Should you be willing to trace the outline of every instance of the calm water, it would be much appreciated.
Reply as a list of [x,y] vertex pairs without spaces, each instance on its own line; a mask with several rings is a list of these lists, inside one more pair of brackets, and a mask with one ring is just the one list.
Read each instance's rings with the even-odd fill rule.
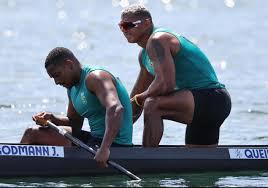
[[[45,1],[23,0],[0,0],[0,125],[0,142],[18,143],[25,128],[32,124],[31,116],[35,113],[43,110],[50,111],[60,114],[65,114],[67,101],[65,89],[54,85],[52,80],[47,76],[43,64],[47,53],[56,46],[64,46],[73,50],[82,63],[95,65],[102,65],[119,77],[130,92],[133,85],[139,69],[137,58],[139,47],[133,44],[128,44],[122,35],[117,25],[120,19],[120,11],[128,2],[132,3],[138,1],[116,0],[87,0],[67,1],[53,0]],[[233,106],[231,114],[222,127],[220,138],[220,144],[268,144],[268,65],[267,60],[268,36],[268,1],[262,0],[177,0],[148,0],[144,1],[151,10],[156,25],[168,27],[173,29],[197,43],[209,57],[220,79],[228,88],[232,97]],[[139,183],[128,182],[125,177],[120,176],[96,178],[85,177],[42,179],[33,178],[17,179],[0,179],[0,186],[161,186],[268,186],[268,176],[267,172],[233,173],[227,173],[173,174],[143,175],[143,181]],[[165,131],[161,144],[184,144],[184,138],[185,126],[171,121],[165,121]],[[141,118],[134,126],[134,144],[140,144],[142,137],[142,127],[143,121]]]

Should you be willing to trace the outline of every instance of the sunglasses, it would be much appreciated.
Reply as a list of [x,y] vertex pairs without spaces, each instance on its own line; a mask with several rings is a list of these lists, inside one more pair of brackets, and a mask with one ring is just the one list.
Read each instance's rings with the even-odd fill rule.
[[142,23],[142,20],[136,20],[138,21],[130,22],[125,22],[121,21],[118,25],[119,25],[120,29],[127,30],[131,29],[135,27],[139,27],[137,26]]

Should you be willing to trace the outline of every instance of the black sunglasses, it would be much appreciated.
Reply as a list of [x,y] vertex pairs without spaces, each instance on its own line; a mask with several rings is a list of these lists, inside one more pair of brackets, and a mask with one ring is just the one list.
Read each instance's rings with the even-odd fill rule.
[[123,21],[118,24],[121,30],[122,29],[127,30],[131,29],[135,27],[139,27],[138,26],[141,22],[142,24],[142,20],[136,20],[138,21],[130,22],[125,22]]

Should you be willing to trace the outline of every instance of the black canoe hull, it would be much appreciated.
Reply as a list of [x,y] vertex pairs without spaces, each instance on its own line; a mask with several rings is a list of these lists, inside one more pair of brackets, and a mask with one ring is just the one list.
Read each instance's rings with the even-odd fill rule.
[[[111,148],[111,154],[110,159],[136,174],[149,173],[174,173],[203,171],[226,171],[259,170],[268,170],[268,146],[222,146],[215,148],[186,148],[182,146],[165,146],[157,148],[143,148],[139,146],[129,147],[131,148],[121,147]],[[113,174],[120,174],[115,169],[110,167],[103,169],[98,168],[91,154],[81,148],[75,147],[62,147],[64,153],[64,157],[33,156],[38,154],[28,152],[28,154],[24,155],[13,152],[10,144],[0,144],[0,150],[2,145],[2,151],[0,157],[0,165],[1,169],[0,173],[0,177],[21,176],[81,176],[86,175],[95,176]],[[230,149],[232,149],[232,154],[230,153]]]

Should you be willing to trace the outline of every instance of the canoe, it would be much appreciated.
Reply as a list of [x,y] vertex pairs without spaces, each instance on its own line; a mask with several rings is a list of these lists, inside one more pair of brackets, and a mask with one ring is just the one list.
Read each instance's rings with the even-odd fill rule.
[[[175,173],[215,171],[268,170],[268,145],[224,145],[213,148],[187,148],[183,146],[177,146],[169,145],[167,146],[160,146],[157,148],[144,148],[140,146],[128,147],[115,147],[111,148],[111,152],[110,159],[136,174],[153,173]],[[114,168],[110,167],[103,169],[99,168],[90,153],[81,148],[75,146],[71,147],[36,145],[7,144],[2,143],[0,146],[0,177],[37,176],[93,176],[119,174]]]

